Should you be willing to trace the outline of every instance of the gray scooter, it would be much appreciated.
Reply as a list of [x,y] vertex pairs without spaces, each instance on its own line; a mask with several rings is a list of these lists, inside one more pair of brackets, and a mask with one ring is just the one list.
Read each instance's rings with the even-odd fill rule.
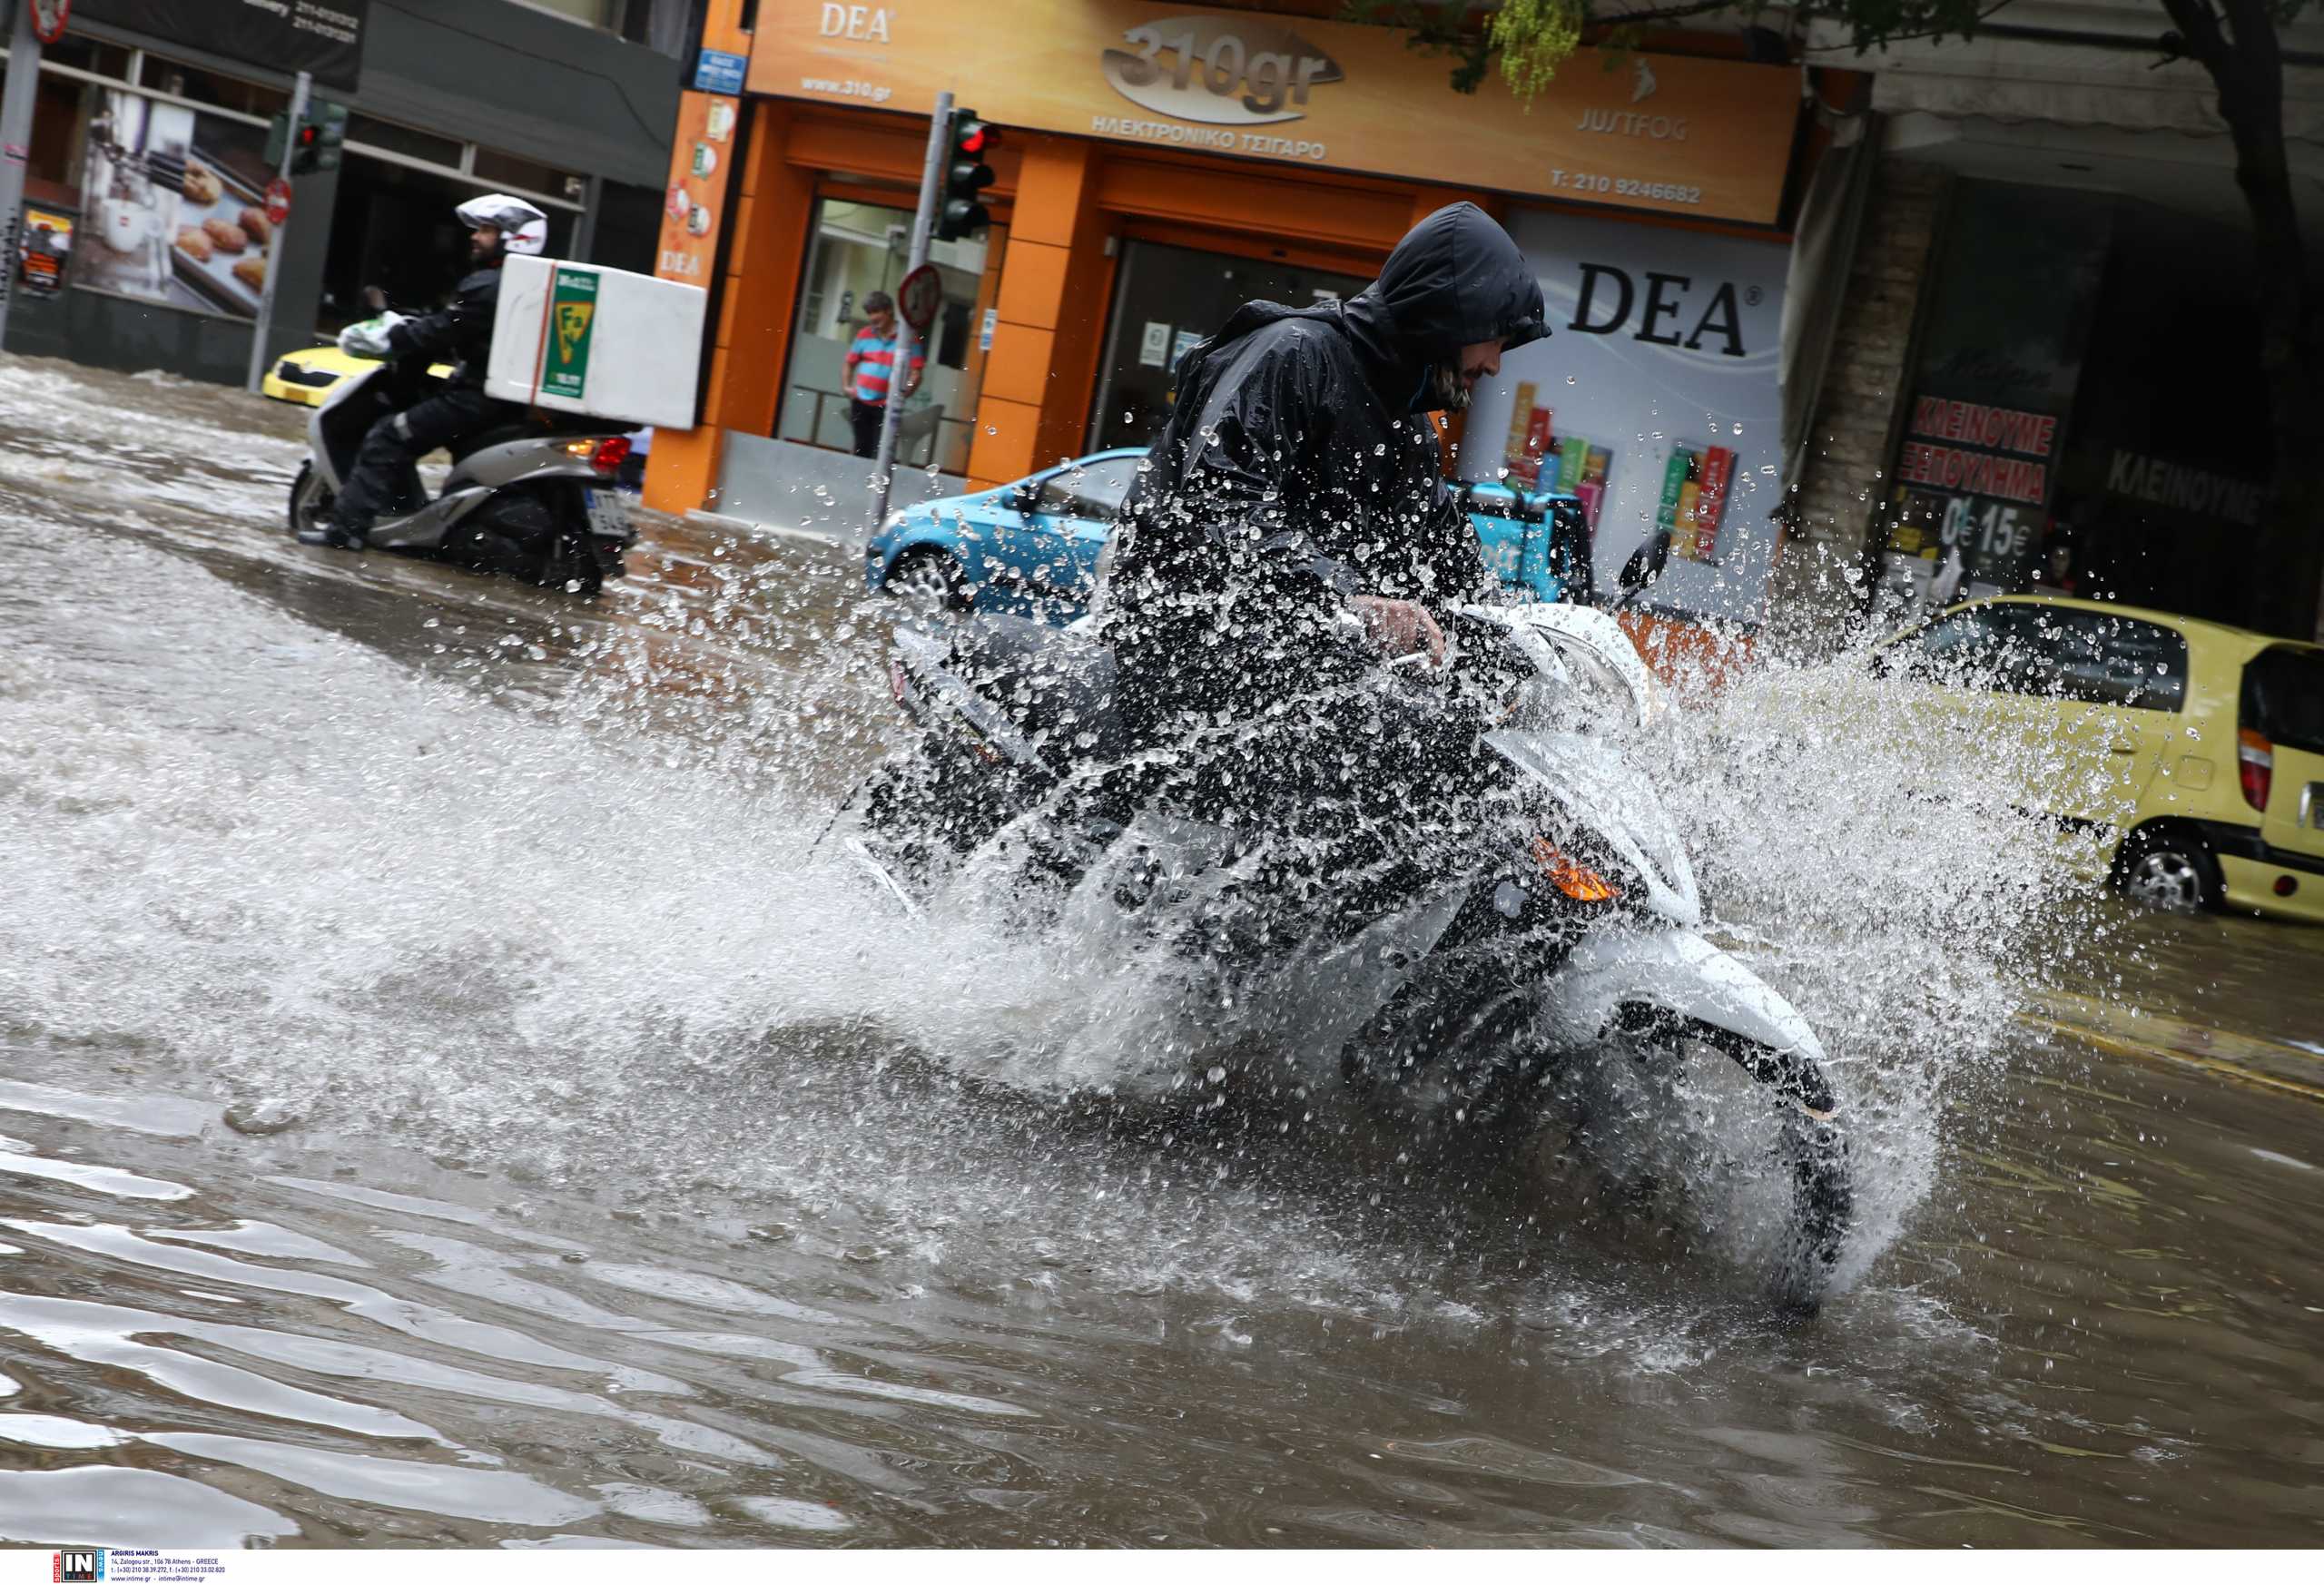
[[[606,577],[622,576],[622,553],[637,539],[614,480],[630,448],[626,438],[604,418],[539,413],[464,438],[453,448],[453,465],[441,491],[431,501],[415,467],[407,467],[394,502],[368,535],[369,546],[442,559],[593,596]],[[387,363],[344,379],[311,416],[309,426],[310,456],[291,487],[288,516],[291,534],[323,523],[372,423],[424,398],[431,376],[404,363]]]

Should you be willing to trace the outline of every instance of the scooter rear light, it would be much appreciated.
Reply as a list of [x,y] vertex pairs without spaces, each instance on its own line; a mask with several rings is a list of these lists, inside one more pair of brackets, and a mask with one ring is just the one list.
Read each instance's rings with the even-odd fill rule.
[[1620,891],[1593,869],[1569,857],[1545,838],[1536,837],[1531,845],[1532,857],[1544,876],[1561,892],[1572,901],[1595,903],[1613,901],[1620,896]]
[[2256,811],[2265,812],[2270,793],[2272,773],[2272,743],[2259,732],[2246,728],[2240,731],[2237,754],[2239,776],[2243,795],[2248,804]]
[[567,443],[564,448],[570,456],[587,459],[594,471],[606,476],[616,472],[630,453],[632,447],[627,436],[619,436],[597,439],[578,439]]

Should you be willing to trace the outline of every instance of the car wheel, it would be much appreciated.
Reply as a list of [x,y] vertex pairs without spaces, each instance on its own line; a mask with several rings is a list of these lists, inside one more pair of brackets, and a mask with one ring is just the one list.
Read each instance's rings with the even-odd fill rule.
[[2118,880],[2122,891],[2133,901],[2164,911],[2188,914],[2218,910],[2223,897],[2223,883],[2216,861],[2198,840],[2189,834],[2168,833],[2133,836],[2120,863]]
[[957,560],[942,550],[923,549],[911,552],[901,557],[885,580],[885,589],[909,606],[929,614],[967,611],[971,603],[967,576]]

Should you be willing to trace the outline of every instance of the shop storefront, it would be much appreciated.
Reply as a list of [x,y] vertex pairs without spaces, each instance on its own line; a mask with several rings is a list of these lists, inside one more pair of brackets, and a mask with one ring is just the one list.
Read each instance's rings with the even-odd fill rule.
[[[1728,59],[1633,54],[1613,72],[1584,54],[1528,110],[1495,84],[1463,97],[1393,29],[1248,12],[1203,13],[1113,0],[1008,15],[912,0],[878,6],[759,0],[743,94],[705,98],[698,154],[679,147],[661,272],[714,283],[715,337],[700,429],[657,438],[647,499],[663,507],[781,515],[783,502],[748,498],[767,448],[844,446],[837,369],[864,294],[901,277],[931,105],[940,89],[1004,129],[986,235],[935,251],[946,288],[923,384],[903,413],[906,462],[983,485],[1103,446],[1144,444],[1167,411],[1176,357],[1251,297],[1305,302],[1358,290],[1414,221],[1446,202],[1474,198],[1503,219],[1540,262],[1558,320],[1551,342],[1519,359],[1468,422],[1464,473],[1510,467],[1501,436],[1521,431],[1515,460],[1571,431],[1598,448],[1600,520],[1617,564],[1648,536],[1675,448],[1689,448],[1685,571],[1669,577],[1702,610],[1742,609],[1719,577],[1744,578],[1767,546],[1739,527],[1775,443],[1773,334],[1784,281],[1779,224],[1801,119],[1798,70]],[[731,102],[732,137],[716,136],[710,106]],[[703,164],[741,173],[729,184],[694,179]]]
[[2272,450],[2250,237],[2240,228],[2127,197],[1968,180],[1954,186],[1913,362],[1885,524],[1884,584],[1909,609],[1984,594],[2039,588],[2147,605],[2236,624],[2251,620],[2255,537],[2268,500]]
[[1623,579],[1644,586],[1637,602],[1649,611],[1749,625],[1761,617],[1779,540],[1768,514],[1780,497],[1781,422],[1778,359],[1788,250],[1780,241],[1519,208],[1507,222],[1542,281],[1552,337],[1505,359],[1502,381],[1479,395],[1469,418],[1461,471],[1472,478],[1504,474],[1534,487],[1575,494],[1589,519],[1598,584],[1610,592]]
[[[8,350],[240,384],[268,275],[277,281],[272,349],[302,347],[362,313],[361,288],[378,285],[400,307],[432,305],[461,271],[467,242],[450,211],[481,191],[525,195],[550,215],[550,247],[628,268],[648,268],[675,92],[676,63],[668,56],[515,5],[378,6],[340,0],[330,35],[235,0],[85,0],[72,8],[69,33],[43,52],[27,169],[24,242],[13,265],[18,294],[8,322]],[[352,107],[341,166],[298,180],[290,223],[278,229],[265,214],[268,122],[289,106],[290,69],[310,71],[317,94]]]

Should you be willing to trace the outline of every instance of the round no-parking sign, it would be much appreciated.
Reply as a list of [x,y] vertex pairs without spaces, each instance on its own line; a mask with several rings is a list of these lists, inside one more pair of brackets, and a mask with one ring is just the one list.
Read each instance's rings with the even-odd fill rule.
[[896,297],[899,313],[918,332],[926,334],[943,300],[940,275],[933,264],[924,263],[906,276],[897,287]]

